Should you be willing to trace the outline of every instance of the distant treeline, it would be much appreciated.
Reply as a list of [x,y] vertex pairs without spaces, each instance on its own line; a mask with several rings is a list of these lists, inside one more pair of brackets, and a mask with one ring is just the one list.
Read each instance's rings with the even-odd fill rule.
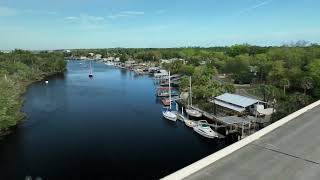
[[23,116],[20,110],[22,104],[22,100],[21,95],[24,92],[27,85],[33,82],[41,79],[46,76],[64,72],[66,68],[66,63],[64,57],[62,53],[39,53],[35,54],[28,51],[16,50],[10,53],[0,53],[0,135],[6,133],[9,128],[16,125],[17,123]]
[[317,72],[320,68],[320,46],[316,44],[307,45],[303,40],[287,46],[273,47],[271,46],[267,47],[253,46],[246,44],[236,45],[229,47],[215,47],[207,48],[197,47],[175,48],[148,48],[144,49],[134,48],[93,49],[79,50],[72,50],[72,56],[87,56],[90,52],[102,54],[105,57],[116,56],[121,57],[122,61],[132,58],[135,60],[148,61],[156,61],[160,59],[182,58],[186,60],[188,65],[185,70],[181,65],[172,65],[171,70],[175,72],[183,72],[188,71],[192,73],[192,67],[200,66],[204,61],[208,67],[217,69],[217,73],[227,73],[232,75],[236,82],[240,84],[255,83],[263,83],[282,87],[287,84],[287,90],[296,90],[305,91],[315,97],[320,97],[320,78]]
[[[226,74],[233,79],[235,84],[252,84],[255,89],[253,93],[263,98],[263,100],[271,103],[275,98],[276,102],[277,113],[273,119],[278,119],[306,105],[311,102],[320,98],[320,46],[316,44],[309,44],[303,41],[300,41],[294,44],[275,47],[270,46],[268,47],[252,46],[247,44],[235,45],[228,47],[217,47],[207,48],[197,47],[175,48],[163,48],[137,49],[133,48],[127,49],[122,48],[106,49],[73,50],[71,56],[87,56],[89,52],[98,53],[106,57],[113,56],[120,57],[120,60],[124,62],[130,58],[140,61],[152,61],[159,62],[158,60],[162,59],[181,58],[185,60],[186,64],[181,61],[175,61],[174,63],[162,65],[173,73],[180,73],[192,76],[194,84],[193,89],[195,101],[206,102],[208,98],[226,92],[235,91],[231,84],[222,85],[212,79],[212,77],[218,74]],[[182,79],[180,85],[181,90],[187,89],[188,83],[188,79]]]

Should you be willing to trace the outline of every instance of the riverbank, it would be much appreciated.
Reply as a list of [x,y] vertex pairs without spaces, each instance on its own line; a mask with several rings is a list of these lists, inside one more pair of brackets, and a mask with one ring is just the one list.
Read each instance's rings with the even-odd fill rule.
[[21,108],[23,104],[23,95],[29,85],[33,83],[41,80],[48,77],[56,74],[63,73],[66,69],[66,62],[62,54],[56,53],[33,53],[28,51],[16,50],[9,53],[0,54],[0,121],[0,136],[8,134],[12,128],[16,126],[24,117],[23,113],[21,112]]
[[28,87],[34,83],[38,82],[56,75],[62,75],[65,73],[63,72],[52,72],[50,73],[44,73],[35,79],[24,81],[16,82],[14,83],[18,90],[17,96],[14,99],[18,107],[19,111],[20,112],[16,112],[16,115],[18,116],[15,117],[16,121],[14,125],[10,126],[5,129],[0,129],[0,139],[4,136],[5,136],[11,133],[14,128],[21,123],[26,116],[24,112],[21,111],[21,109],[25,100],[24,95],[28,88]]
[[[63,77],[58,76],[49,79],[49,85],[42,81],[31,84],[23,96],[26,100],[21,110],[27,114],[26,120],[15,128],[12,133],[0,142],[1,176],[5,179],[24,179],[25,176],[40,177],[44,179],[133,179],[158,179],[221,149],[229,145],[229,141],[217,139],[213,141],[196,134],[182,122],[173,123],[163,118],[161,110],[162,106],[161,102],[157,102],[154,91],[156,86],[152,77],[146,76],[136,76],[133,72],[111,67],[99,62],[92,62],[92,67],[94,71],[94,78],[90,79],[88,75],[88,68],[75,61],[69,61],[68,70]],[[168,161],[173,159],[177,160],[168,165]],[[167,152],[169,146],[171,154]],[[143,153],[145,158],[140,158]]]

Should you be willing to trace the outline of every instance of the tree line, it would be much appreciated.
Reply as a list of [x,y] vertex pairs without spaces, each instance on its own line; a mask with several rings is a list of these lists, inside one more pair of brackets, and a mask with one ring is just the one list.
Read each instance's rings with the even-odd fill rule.
[[64,57],[62,53],[45,53],[47,52],[34,53],[27,51],[19,50],[15,50],[9,53],[0,53],[0,135],[6,133],[9,128],[16,125],[23,117],[23,115],[20,110],[22,105],[22,101],[21,94],[24,92],[27,85],[33,82],[41,79],[48,75],[52,75],[58,73],[63,73],[66,69],[66,63]]
[[[193,89],[195,101],[201,101],[206,102],[208,98],[226,92],[234,92],[236,88],[231,84],[250,84],[255,89],[251,93],[262,98],[265,102],[274,103],[278,111],[273,118],[276,120],[302,107],[315,100],[320,98],[320,46],[317,44],[311,44],[304,41],[299,42],[281,46],[268,46],[264,47],[245,44],[234,45],[229,47],[212,47],[208,48],[198,47],[168,48],[151,48],[147,49],[125,48],[101,49],[89,50],[76,50],[74,55],[85,55],[90,52],[99,53],[106,57],[112,56],[116,56],[125,61],[131,58],[140,61],[153,61],[158,63],[160,59],[183,58],[186,63],[179,61],[169,64],[164,64],[164,68],[168,69],[174,73],[178,73],[192,76],[193,82]],[[219,74],[225,74],[234,81],[226,83],[219,83],[213,79]],[[180,89],[185,91],[188,84],[188,78],[183,78],[180,82]]]

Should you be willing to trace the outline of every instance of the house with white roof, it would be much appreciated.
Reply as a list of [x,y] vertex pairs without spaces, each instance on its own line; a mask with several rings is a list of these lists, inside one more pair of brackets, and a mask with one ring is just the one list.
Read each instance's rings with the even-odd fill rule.
[[95,57],[95,59],[99,59],[98,60],[102,59],[102,55],[100,54],[96,54]]
[[270,115],[275,111],[271,108],[264,109],[267,104],[268,103],[259,100],[247,97],[242,96],[235,94],[226,93],[221,95],[214,98],[212,102],[214,103],[215,107],[215,113],[218,112],[223,112],[226,114],[236,114],[240,115],[241,114],[262,115]]

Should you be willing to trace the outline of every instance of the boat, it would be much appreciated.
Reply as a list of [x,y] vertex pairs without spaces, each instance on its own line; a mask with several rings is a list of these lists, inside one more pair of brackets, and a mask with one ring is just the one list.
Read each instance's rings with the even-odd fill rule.
[[190,88],[189,92],[188,107],[186,108],[186,112],[189,116],[196,117],[201,117],[202,115],[202,113],[196,110],[191,108],[192,106],[192,90],[191,79],[191,75],[189,79],[189,85],[190,83],[189,88]]
[[89,78],[92,78],[93,76],[92,68],[91,63],[90,61],[90,69]]
[[200,120],[197,125],[193,127],[193,130],[199,134],[207,138],[213,139],[219,137],[217,133],[211,129],[206,120]]
[[177,115],[173,112],[171,110],[172,107],[171,102],[172,102],[171,99],[171,89],[170,85],[171,87],[170,82],[170,71],[169,74],[169,103],[170,101],[169,106],[169,108],[164,108],[167,109],[162,112],[164,118],[168,120],[175,121],[177,121]]
[[164,106],[169,106],[170,104],[170,100],[168,98],[164,98],[161,100]]
[[197,121],[194,121],[186,119],[184,121],[186,126],[193,128],[193,127],[197,126],[198,122],[197,124]]
[[113,66],[115,64],[113,62],[109,61],[108,61],[104,64],[108,66]]
[[201,117],[202,115],[203,114],[198,111],[190,108],[188,109],[186,109],[186,113],[190,116],[197,117]]
[[177,121],[177,115],[173,112],[172,112],[168,109],[164,111],[163,112],[163,117],[168,120],[175,121]]

